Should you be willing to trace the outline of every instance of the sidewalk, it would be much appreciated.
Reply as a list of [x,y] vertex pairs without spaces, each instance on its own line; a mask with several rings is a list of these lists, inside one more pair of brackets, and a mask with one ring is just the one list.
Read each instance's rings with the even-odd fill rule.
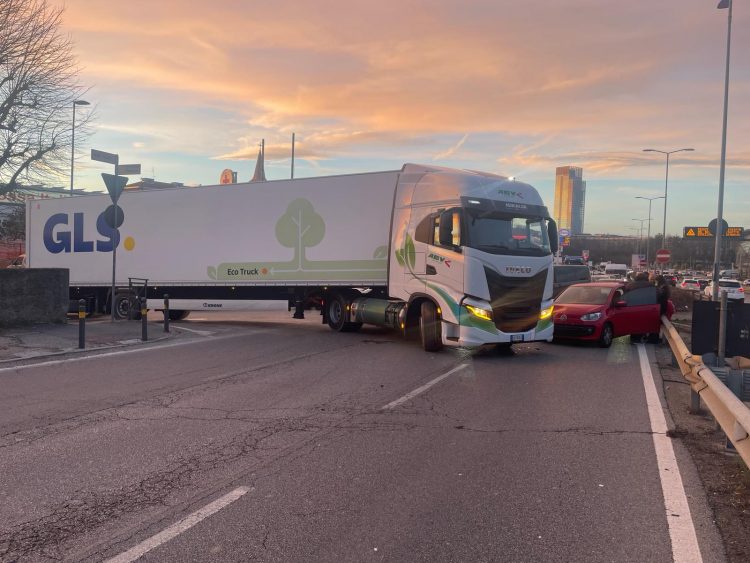
[[[107,316],[86,320],[85,350],[79,350],[78,324],[77,319],[70,317],[66,324],[55,324],[37,325],[8,328],[0,328],[0,363],[6,363],[33,358],[132,345],[141,344],[141,322],[121,320],[113,323]],[[153,320],[148,322],[148,343],[175,336],[175,332],[163,333],[163,322]]]

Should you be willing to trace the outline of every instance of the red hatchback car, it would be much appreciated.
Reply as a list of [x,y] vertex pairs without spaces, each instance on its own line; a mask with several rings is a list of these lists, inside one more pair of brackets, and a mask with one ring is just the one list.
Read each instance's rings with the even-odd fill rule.
[[619,282],[595,282],[571,285],[555,301],[553,318],[555,339],[573,339],[598,342],[601,347],[609,347],[615,337],[627,335],[659,334],[660,329],[660,306],[658,302],[658,291],[655,286],[641,287],[626,291],[626,284]]

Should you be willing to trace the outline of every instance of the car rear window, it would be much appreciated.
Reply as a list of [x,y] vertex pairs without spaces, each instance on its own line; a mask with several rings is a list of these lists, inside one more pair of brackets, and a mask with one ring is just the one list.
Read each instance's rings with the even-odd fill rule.
[[733,288],[737,288],[740,287],[740,283],[737,281],[719,281],[719,287]]

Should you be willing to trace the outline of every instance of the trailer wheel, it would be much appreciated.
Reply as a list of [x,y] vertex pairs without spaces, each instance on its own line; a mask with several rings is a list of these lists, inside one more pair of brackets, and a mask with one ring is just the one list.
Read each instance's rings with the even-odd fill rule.
[[424,301],[421,305],[420,330],[422,346],[425,351],[435,352],[441,350],[443,346],[442,340],[441,321],[437,312],[437,308],[433,302],[429,301]]
[[114,302],[114,317],[121,320],[129,318],[129,314],[131,301],[131,296],[128,294],[116,294]]
[[354,332],[360,329],[363,323],[346,322],[348,304],[345,298],[341,294],[337,293],[330,297],[326,303],[328,324],[331,329],[338,332]]
[[183,310],[175,310],[169,309],[169,317],[170,321],[180,321],[186,319],[189,315],[191,311]]

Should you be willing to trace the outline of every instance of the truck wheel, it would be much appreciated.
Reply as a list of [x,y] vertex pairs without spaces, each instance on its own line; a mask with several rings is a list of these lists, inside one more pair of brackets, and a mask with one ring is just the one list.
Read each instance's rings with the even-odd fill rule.
[[437,309],[434,303],[430,301],[424,301],[421,305],[420,330],[422,346],[425,351],[435,352],[441,350],[443,346],[441,332],[441,322],[437,312]]
[[169,317],[170,321],[178,321],[183,320],[188,317],[191,311],[179,310],[174,310],[170,309],[169,313]]
[[347,302],[342,295],[337,293],[329,298],[328,302],[326,303],[327,311],[328,324],[331,329],[338,332],[354,332],[360,329],[363,323],[345,322],[348,314],[347,307]]
[[114,305],[114,317],[121,320],[124,319],[128,319],[130,308],[131,296],[126,294],[119,294],[115,296]]

